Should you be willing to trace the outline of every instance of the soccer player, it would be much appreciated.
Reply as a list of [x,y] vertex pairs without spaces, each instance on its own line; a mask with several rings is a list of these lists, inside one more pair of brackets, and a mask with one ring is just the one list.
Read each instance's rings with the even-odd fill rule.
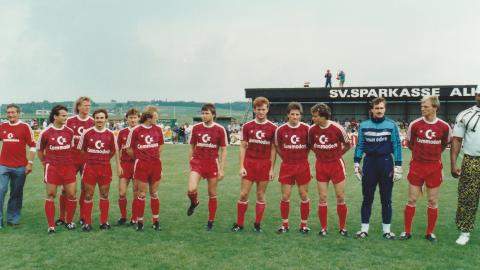
[[154,106],[147,106],[143,112],[140,119],[141,124],[132,129],[128,136],[126,144],[127,152],[130,156],[135,158],[133,178],[138,188],[136,200],[134,199],[133,205],[137,224],[135,228],[138,231],[143,231],[144,227],[144,214],[146,194],[148,190],[150,194],[150,201],[153,223],[152,228],[159,232],[160,228],[159,218],[160,202],[157,191],[162,175],[162,164],[160,159],[160,155],[163,147],[164,141],[162,129],[157,125],[158,115],[158,109]]
[[421,101],[421,109],[422,117],[415,120],[408,126],[407,138],[408,146],[412,151],[412,158],[409,171],[407,178],[410,182],[409,189],[409,198],[404,211],[404,231],[400,235],[400,240],[407,240],[411,238],[411,230],[413,218],[416,210],[416,202],[418,198],[422,193],[422,187],[425,182],[428,201],[427,216],[427,225],[425,238],[430,241],[436,241],[436,237],[434,231],[438,214],[438,199],[440,186],[443,180],[443,176],[442,153],[450,141],[452,132],[449,124],[437,117],[437,112],[440,106],[440,102],[438,96],[424,96]]
[[201,111],[202,122],[193,126],[190,139],[191,148],[189,153],[190,167],[188,190],[187,194],[190,200],[190,205],[187,211],[187,215],[191,216],[199,203],[198,198],[198,187],[199,183],[202,178],[207,179],[208,183],[208,193],[209,197],[208,208],[209,212],[207,226],[207,230],[212,231],[217,208],[217,182],[223,179],[224,175],[224,169],[227,153],[226,147],[228,142],[225,128],[214,122],[216,115],[216,109],[213,104],[207,103],[202,106]]
[[47,196],[45,202],[45,212],[48,224],[48,234],[55,234],[55,224],[54,220],[55,214],[55,205],[54,201],[56,196],[58,186],[62,186],[66,194],[66,199],[65,203],[66,211],[66,221],[65,225],[67,229],[72,230],[76,228],[76,224],[72,222],[76,206],[76,170],[72,154],[74,134],[73,130],[69,128],[65,125],[68,111],[66,107],[62,105],[57,105],[52,110],[49,116],[50,125],[40,133],[37,145],[37,154],[39,159],[44,165],[44,181],[46,185]]
[[[0,139],[3,143],[1,147],[0,162],[0,230],[3,226],[3,208],[4,200],[10,181],[10,196],[7,209],[7,225],[12,226],[19,225],[23,198],[23,189],[25,182],[26,176],[32,171],[35,152],[36,152],[35,143],[32,130],[29,125],[19,120],[21,112],[20,107],[14,104],[9,104],[6,109],[7,122],[0,124]],[[29,153],[27,160],[26,149],[29,145]]]
[[[118,203],[121,215],[120,219],[117,222],[118,225],[122,225],[126,223],[127,217],[127,199],[126,195],[129,183],[133,178],[134,165],[135,159],[128,155],[126,148],[126,143],[128,136],[130,132],[138,123],[140,116],[140,112],[136,109],[132,108],[127,111],[126,116],[128,127],[124,128],[119,131],[117,138],[117,148],[122,154],[117,154],[117,158],[121,160],[117,161],[120,165],[118,174],[119,178],[119,196]],[[130,223],[131,226],[137,221],[133,212],[134,208],[133,201],[132,199],[132,213]],[[138,187],[132,182],[133,194],[133,198],[136,198],[136,194]]]
[[321,226],[320,236],[327,236],[327,224],[328,208],[327,204],[328,186],[330,181],[333,183],[335,191],[337,203],[337,211],[339,222],[339,233],[343,236],[349,236],[346,229],[347,207],[344,197],[345,189],[345,181],[346,177],[345,164],[342,157],[351,147],[348,135],[342,126],[330,120],[331,116],[331,110],[325,103],[320,103],[313,106],[311,109],[312,118],[314,125],[310,127],[309,134],[309,144],[316,157],[316,171],[317,187],[319,196],[318,213]]
[[[74,140],[73,157],[73,161],[77,172],[79,175],[83,171],[83,167],[85,163],[85,158],[81,152],[77,148],[78,143],[82,134],[85,130],[90,128],[94,126],[94,122],[93,118],[89,116],[90,109],[91,105],[91,98],[84,96],[77,98],[74,104],[74,108],[76,115],[72,116],[67,119],[66,125],[74,131]],[[60,214],[59,218],[56,222],[57,225],[61,225],[64,224],[65,216],[65,194],[63,190],[59,198],[60,210]],[[83,187],[83,182],[81,182],[81,191],[79,201],[79,205],[80,211],[79,215],[80,219],[79,224],[84,225],[83,204],[85,195]]]
[[269,102],[267,98],[263,97],[257,97],[253,102],[255,115],[255,119],[244,124],[242,128],[242,139],[240,147],[240,171],[239,173],[242,178],[240,192],[240,197],[237,203],[237,222],[232,226],[232,231],[238,231],[243,230],[245,215],[248,205],[248,199],[251,188],[255,183],[257,188],[256,215],[254,226],[254,231],[261,232],[261,223],[266,205],[265,193],[269,181],[273,180],[276,155],[276,151],[274,143],[274,137],[277,126],[268,120],[267,116],[269,108]]
[[[83,231],[88,232],[92,231],[92,219],[93,197],[96,184],[99,186],[100,198],[99,206],[100,210],[100,230],[107,230],[111,228],[108,222],[109,201],[108,197],[112,175],[110,160],[117,152],[116,148],[115,137],[112,131],[106,128],[106,124],[108,120],[108,112],[104,109],[98,109],[94,111],[93,116],[95,122],[95,126],[84,131],[76,148],[82,151],[86,162],[83,167],[82,176],[82,180],[85,193],[85,198],[83,203],[84,207],[84,220]],[[121,167],[116,158],[117,163],[117,167]]]
[[[362,188],[363,200],[361,208],[361,230],[356,233],[357,238],[364,238],[368,236],[369,227],[369,223],[375,190],[377,185],[379,186],[381,203],[382,207],[383,237],[388,240],[395,240],[395,235],[391,230],[392,207],[391,200],[393,183],[400,180],[402,176],[402,151],[398,125],[391,119],[385,117],[386,101],[383,97],[379,97],[372,100],[370,107],[370,119],[363,121],[360,125],[358,143],[355,150],[354,157],[354,168],[356,177],[362,182]],[[363,165],[363,169],[359,168],[364,152],[366,155]]]
[[293,185],[297,185],[301,200],[300,209],[301,222],[299,231],[305,234],[309,232],[308,224],[309,208],[308,185],[311,179],[310,169],[308,159],[309,150],[308,141],[308,137],[309,125],[300,122],[303,109],[300,103],[296,102],[290,102],[287,108],[287,112],[288,122],[280,126],[277,130],[275,136],[275,142],[277,151],[282,160],[279,175],[279,181],[281,184],[282,195],[280,205],[280,209],[282,221],[282,226],[278,229],[277,233],[285,233],[289,231],[289,223],[290,197]]

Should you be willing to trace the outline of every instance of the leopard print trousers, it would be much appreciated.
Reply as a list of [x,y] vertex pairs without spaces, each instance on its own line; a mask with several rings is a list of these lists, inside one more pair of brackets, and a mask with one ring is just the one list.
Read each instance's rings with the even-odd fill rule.
[[458,189],[458,203],[456,215],[456,224],[458,229],[462,232],[470,232],[473,230],[477,211],[479,203],[480,191],[480,157],[474,157],[465,155],[462,164],[461,170],[462,174],[459,180]]

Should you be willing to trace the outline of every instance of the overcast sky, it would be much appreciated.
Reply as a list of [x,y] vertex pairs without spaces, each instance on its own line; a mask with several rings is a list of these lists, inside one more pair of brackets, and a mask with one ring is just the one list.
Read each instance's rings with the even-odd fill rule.
[[439,1],[435,0],[332,0],[328,1],[236,0],[145,1],[109,0],[10,0],[0,0],[0,103],[72,100],[80,95],[89,95],[97,101],[166,99],[223,102],[244,100],[244,89],[256,87],[299,87],[306,79],[316,86],[324,85],[323,73],[328,68],[335,72],[342,68],[347,74],[346,85],[362,86],[387,85],[480,84],[480,0]]

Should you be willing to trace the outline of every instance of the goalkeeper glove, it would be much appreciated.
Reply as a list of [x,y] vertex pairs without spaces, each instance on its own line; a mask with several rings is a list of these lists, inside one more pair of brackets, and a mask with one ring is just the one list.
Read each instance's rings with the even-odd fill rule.
[[359,163],[354,163],[354,173],[356,177],[359,181],[362,181],[362,174],[361,170],[360,165]]
[[393,182],[397,182],[397,181],[401,180],[402,176],[402,167],[400,166],[396,166],[394,167]]

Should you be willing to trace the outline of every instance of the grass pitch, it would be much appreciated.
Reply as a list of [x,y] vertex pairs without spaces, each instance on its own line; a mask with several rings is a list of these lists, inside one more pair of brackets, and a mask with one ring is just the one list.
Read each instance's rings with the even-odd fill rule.
[[[276,180],[269,185],[262,233],[258,234],[251,231],[254,215],[255,193],[252,189],[244,232],[233,233],[229,230],[236,217],[236,202],[238,198],[240,181],[238,175],[238,147],[228,147],[228,160],[225,179],[219,183],[217,220],[213,232],[205,231],[207,216],[207,200],[206,183],[202,183],[199,193],[200,205],[192,217],[185,216],[188,203],[186,194],[188,171],[187,153],[188,145],[167,145],[162,155],[164,174],[159,190],[161,202],[160,219],[162,231],[156,232],[151,229],[149,199],[146,208],[146,229],[141,234],[128,227],[115,227],[110,231],[100,231],[98,227],[98,190],[95,198],[93,216],[94,230],[90,233],[83,233],[80,228],[73,232],[59,227],[55,236],[48,236],[43,207],[45,192],[40,164],[36,162],[34,171],[27,179],[20,227],[0,229],[0,269],[174,269],[387,269],[478,269],[480,241],[479,233],[474,231],[469,245],[462,247],[453,243],[458,235],[454,221],[456,205],[457,183],[449,174],[448,150],[444,155],[445,172],[446,178],[442,186],[438,222],[436,232],[439,241],[433,244],[423,239],[426,225],[426,197],[419,199],[413,227],[413,238],[408,241],[387,241],[382,238],[379,196],[377,191],[371,218],[370,235],[367,239],[357,240],[352,237],[346,239],[339,236],[334,195],[332,186],[329,195],[329,236],[321,239],[317,234],[320,228],[316,208],[318,200],[315,181],[310,182],[311,208],[309,225],[312,230],[309,235],[301,235],[297,230],[299,219],[299,199],[295,191],[292,195],[290,220],[291,230],[288,234],[277,235],[275,231],[280,224],[279,210],[280,186]],[[353,177],[352,160],[353,151],[349,150],[345,157],[348,171],[346,198],[349,210],[347,226],[352,236],[360,227],[361,184]],[[408,162],[404,162],[404,178],[393,188],[393,215],[392,230],[398,235],[403,229],[403,210],[407,197],[407,182]],[[114,225],[119,215],[117,203],[117,178],[112,183],[110,199],[110,223]],[[410,150],[404,151],[404,160],[410,161]]]

